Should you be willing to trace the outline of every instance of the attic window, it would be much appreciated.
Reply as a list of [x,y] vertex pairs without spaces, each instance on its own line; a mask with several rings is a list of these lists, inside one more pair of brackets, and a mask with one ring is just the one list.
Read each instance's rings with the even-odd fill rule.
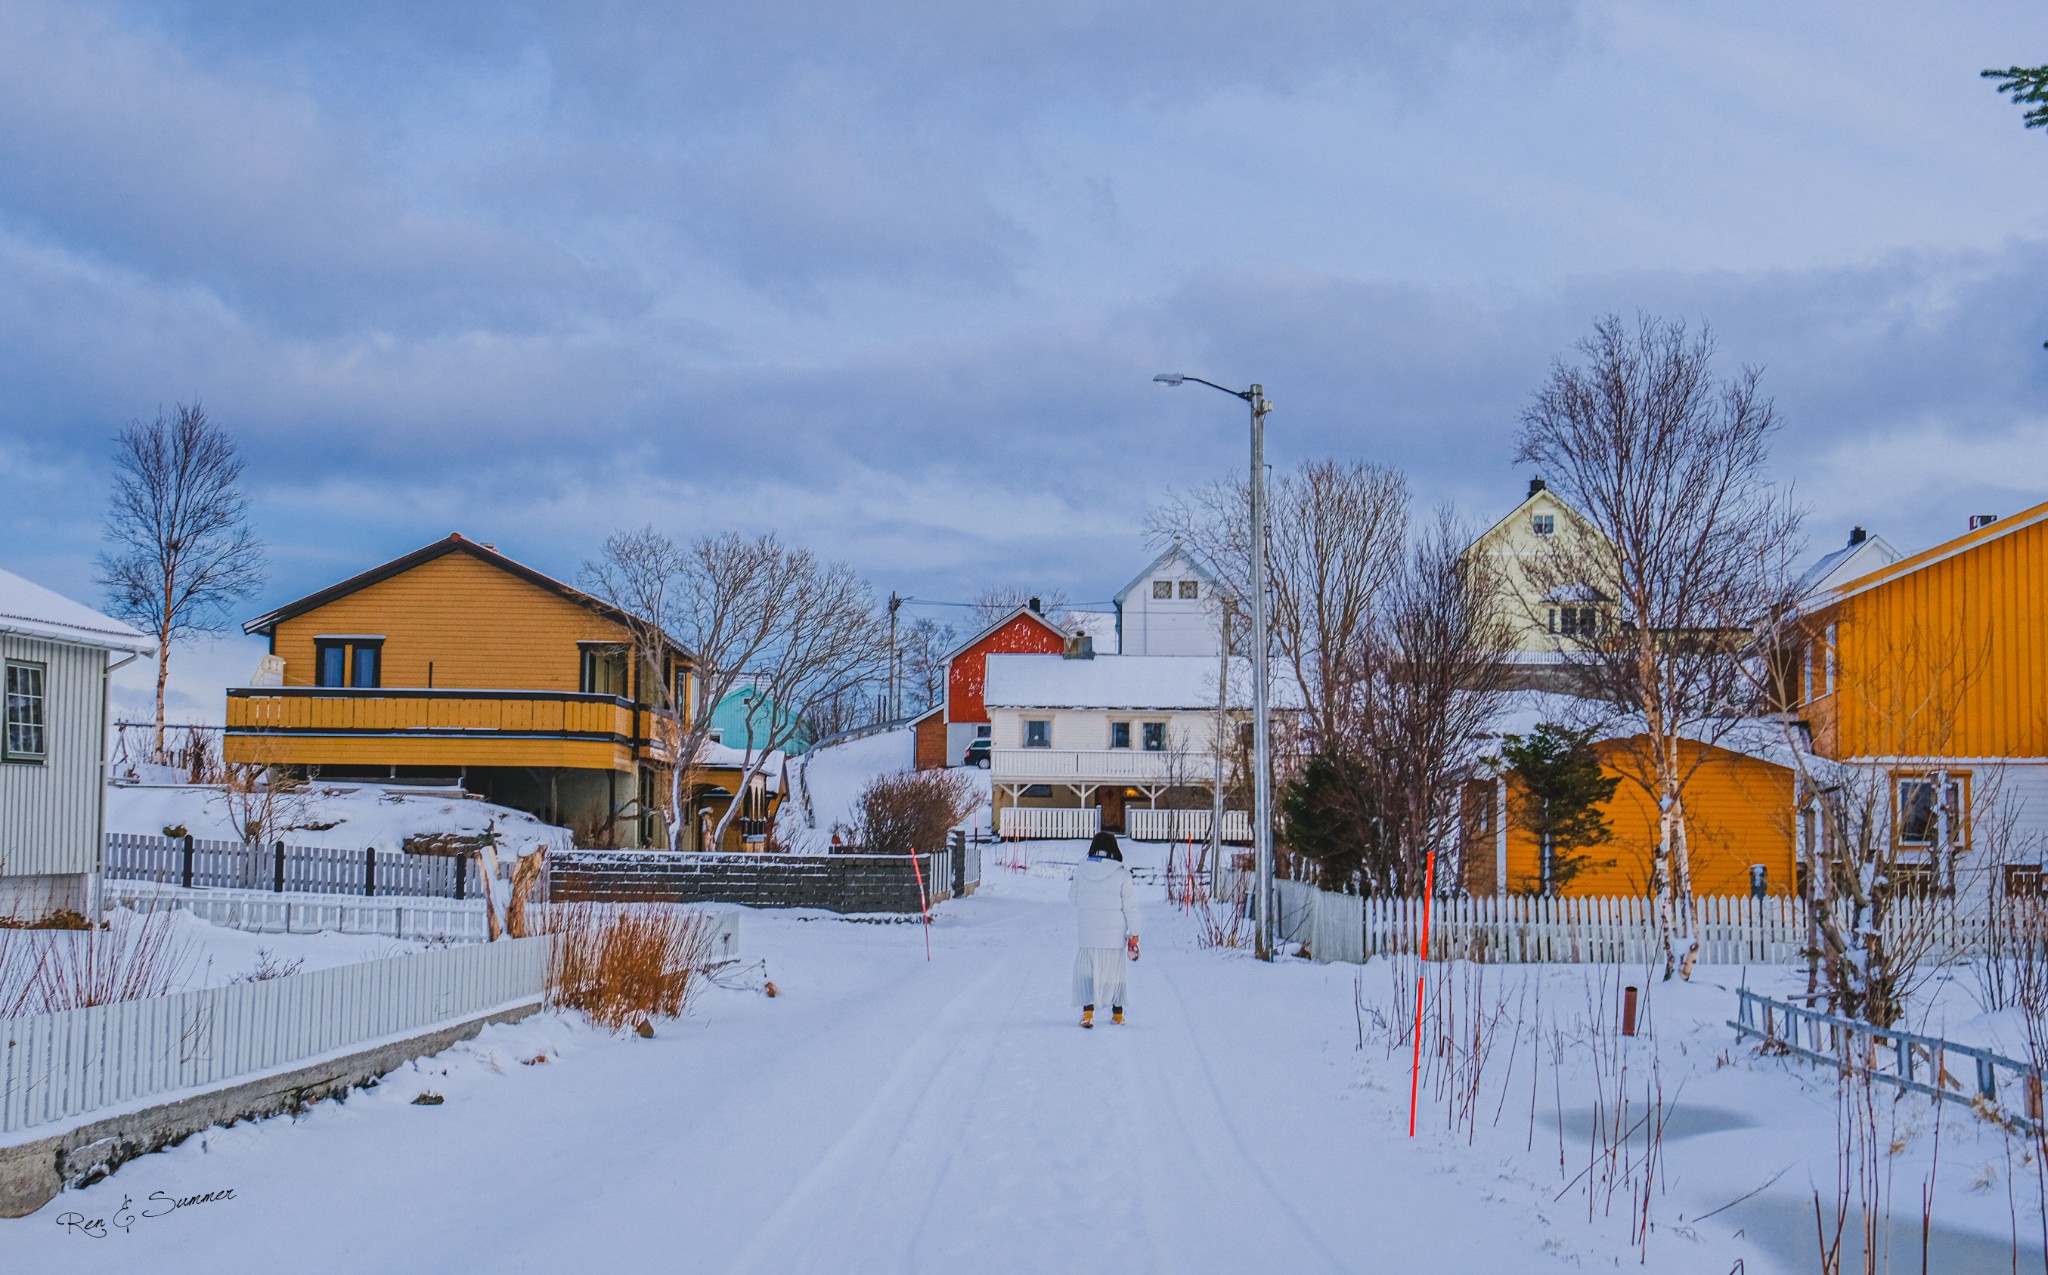
[[1179,582],[1179,598],[1183,600],[1195,600],[1199,598],[1199,582],[1195,580],[1184,580]]
[[1555,531],[1555,518],[1553,514],[1544,513],[1531,515],[1531,525],[1534,535],[1546,537],[1553,535]]
[[1174,581],[1164,579],[1152,581],[1152,597],[1156,600],[1167,600],[1173,597]]

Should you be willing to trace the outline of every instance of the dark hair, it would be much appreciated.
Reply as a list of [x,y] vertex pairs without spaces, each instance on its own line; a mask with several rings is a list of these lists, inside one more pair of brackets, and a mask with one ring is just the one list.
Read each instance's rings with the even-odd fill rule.
[[1096,833],[1091,842],[1088,853],[1090,858],[1108,858],[1122,863],[1123,858],[1119,844],[1114,834],[1106,831]]

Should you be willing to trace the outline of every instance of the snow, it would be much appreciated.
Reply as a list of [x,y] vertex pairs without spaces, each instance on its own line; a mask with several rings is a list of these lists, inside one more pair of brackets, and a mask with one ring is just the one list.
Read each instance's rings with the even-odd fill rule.
[[137,653],[152,653],[157,648],[154,640],[130,626],[0,568],[0,630],[31,637]]
[[855,801],[876,776],[912,769],[915,758],[915,730],[907,726],[861,736],[815,748],[797,760],[791,780],[795,790],[778,810],[777,839],[797,849],[823,850],[836,823],[851,823]]
[[[21,1270],[74,1267],[86,1242],[57,1219],[108,1217],[151,1197],[233,1189],[235,1198],[142,1221],[108,1236],[166,1275],[277,1268],[308,1271],[587,1270],[1101,1271],[1408,1270],[1507,1272],[1625,1268],[1702,1275],[1812,1271],[1813,1191],[1833,1210],[1837,1103],[1829,1072],[1736,1045],[1728,1026],[1738,985],[1782,987],[1791,969],[1703,967],[1689,984],[1613,967],[1432,966],[1432,995],[1504,1002],[1528,1031],[1511,1061],[1503,1035],[1470,1133],[1426,1079],[1415,1139],[1406,1137],[1410,1053],[1376,1024],[1413,996],[1412,966],[1263,963],[1197,946],[1192,922],[1146,885],[1144,959],[1132,968],[1132,1024],[1080,1032],[1066,1003],[1074,926],[1058,865],[1079,847],[1047,843],[1032,872],[991,871],[983,892],[937,910],[927,963],[920,928],[762,911],[747,917],[748,949],[766,968],[707,991],[692,1016],[646,1039],[602,1036],[570,1018],[541,1014],[392,1073],[380,1086],[302,1114],[211,1130],[0,1228],[0,1247]],[[2008,1270],[2011,1185],[2021,1237],[2040,1235],[2031,1170],[1994,1129],[1953,1104],[1942,1111],[1932,1270]],[[1587,1162],[1600,1041],[1608,1038],[1639,1102],[1657,1068],[1669,1115],[1646,1250],[1632,1243],[1625,1197],[1611,1211],[1568,1183]],[[1918,1247],[1919,1202],[1935,1132],[1931,1104],[1879,1094],[1900,1251]],[[1644,989],[1645,1036],[1619,1043],[1602,1029],[1623,979]],[[2040,1267],[2038,1240],[2021,1240],[2021,1268]],[[425,1089],[446,1097],[439,1107],[409,1105]],[[762,973],[782,995],[757,994]]]
[[[371,784],[315,783],[277,799],[287,827],[275,835],[293,845],[402,851],[406,836],[430,833],[479,834],[491,828],[499,838],[499,853],[523,856],[548,847],[570,848],[572,834],[518,810],[444,792]],[[110,833],[161,837],[167,827],[180,826],[197,839],[241,841],[229,799],[219,787],[186,785],[155,786],[109,785],[106,824]]]
[[[1219,660],[1212,656],[1099,656],[1093,659],[1069,659],[1060,655],[999,654],[988,656],[984,700],[989,707],[1134,709],[1198,711],[1216,706]],[[1232,706],[1245,708],[1251,702],[1252,682],[1249,660],[1233,657],[1230,680]],[[1291,707],[1299,701],[1290,678],[1275,666],[1271,691],[1275,707]]]

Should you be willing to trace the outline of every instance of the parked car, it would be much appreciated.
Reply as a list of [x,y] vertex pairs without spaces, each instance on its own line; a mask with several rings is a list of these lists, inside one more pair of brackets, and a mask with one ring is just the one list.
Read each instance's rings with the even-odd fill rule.
[[991,763],[991,740],[987,738],[977,738],[970,743],[965,752],[963,759],[964,765],[987,769]]

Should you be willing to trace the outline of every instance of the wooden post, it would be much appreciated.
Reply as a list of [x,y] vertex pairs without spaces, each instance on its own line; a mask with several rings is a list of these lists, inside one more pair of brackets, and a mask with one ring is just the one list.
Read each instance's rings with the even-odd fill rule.
[[2044,1119],[2043,1086],[2041,1075],[2037,1072],[2029,1075],[2027,1079],[2027,1102],[2029,1118],[2038,1124]]
[[286,867],[286,848],[284,842],[280,840],[274,844],[274,892],[280,893],[284,892]]
[[468,860],[468,854],[458,854],[455,858],[455,875],[454,898],[459,901],[464,899],[465,895],[466,867]]
[[181,885],[188,889],[193,886],[195,849],[193,837],[188,832],[182,839]]
[[1622,1035],[1632,1037],[1637,1034],[1638,987],[1626,986],[1624,992],[1624,998],[1622,1010]]
[[365,888],[364,892],[366,897],[374,897],[376,890],[376,851],[374,847],[370,847],[366,849],[365,868]]

